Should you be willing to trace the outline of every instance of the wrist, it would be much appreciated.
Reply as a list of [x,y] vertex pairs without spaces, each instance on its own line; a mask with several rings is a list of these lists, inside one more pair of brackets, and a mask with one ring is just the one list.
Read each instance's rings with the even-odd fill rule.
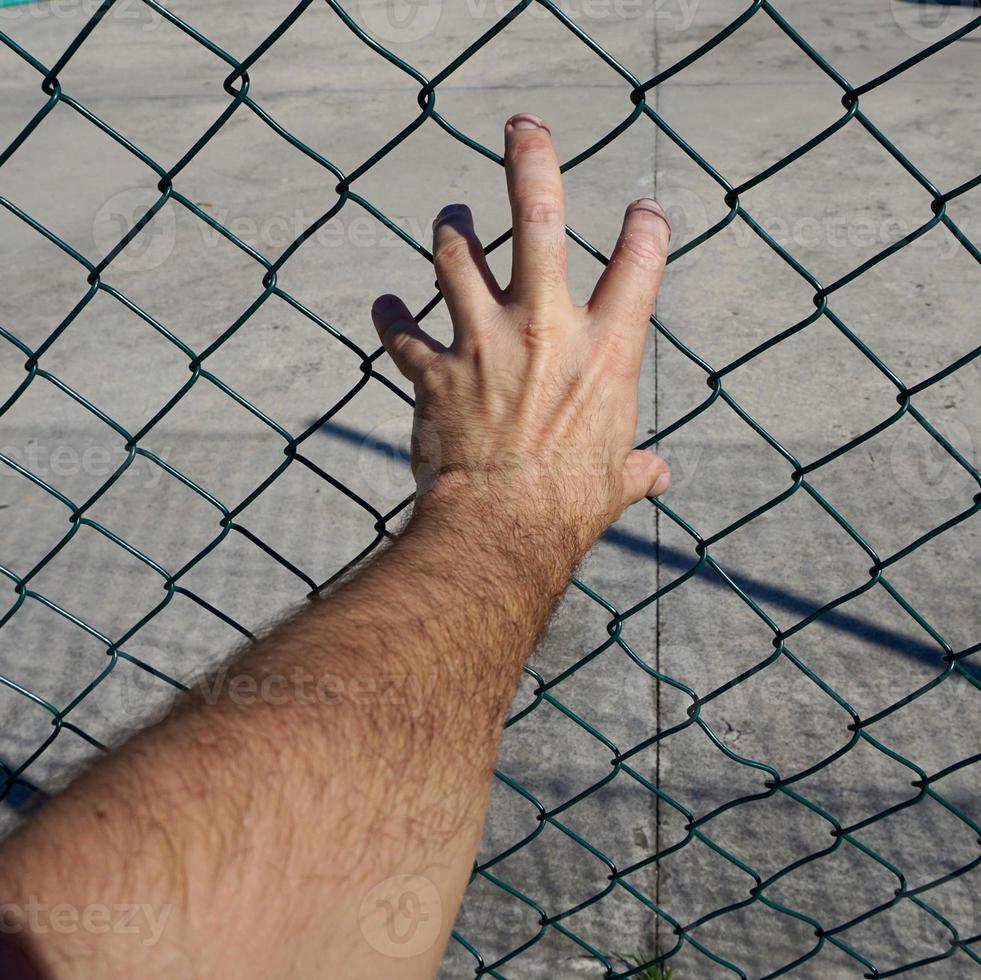
[[405,532],[406,536],[437,539],[441,548],[485,567],[497,568],[540,599],[542,592],[558,594],[564,589],[576,566],[595,536],[585,522],[573,517],[559,502],[557,495],[539,482],[532,483],[516,473],[494,472],[483,470],[457,470],[441,473],[417,497],[413,513]]

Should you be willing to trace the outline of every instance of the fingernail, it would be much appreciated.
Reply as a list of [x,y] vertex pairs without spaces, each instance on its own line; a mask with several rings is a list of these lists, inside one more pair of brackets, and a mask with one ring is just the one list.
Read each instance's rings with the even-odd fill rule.
[[466,213],[468,209],[466,205],[457,203],[444,206],[434,219],[433,226],[435,227],[442,222]]
[[532,114],[523,113],[513,116],[507,123],[513,128],[519,130],[544,129],[548,132],[548,127],[544,120]]
[[667,222],[669,221],[667,214],[658,202],[652,199],[638,199],[630,204],[628,208],[628,212],[645,211],[655,214]]
[[665,492],[670,484],[670,473],[663,473],[656,480],[652,491],[652,495],[656,496]]

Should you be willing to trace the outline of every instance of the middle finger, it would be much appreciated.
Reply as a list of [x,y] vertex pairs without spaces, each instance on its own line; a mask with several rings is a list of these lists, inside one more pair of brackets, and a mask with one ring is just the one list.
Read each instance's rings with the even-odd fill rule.
[[518,301],[545,302],[558,296],[568,299],[564,193],[559,164],[549,131],[542,120],[529,114],[522,114],[509,119],[505,129],[505,164],[509,197],[511,202],[513,229],[511,296]]

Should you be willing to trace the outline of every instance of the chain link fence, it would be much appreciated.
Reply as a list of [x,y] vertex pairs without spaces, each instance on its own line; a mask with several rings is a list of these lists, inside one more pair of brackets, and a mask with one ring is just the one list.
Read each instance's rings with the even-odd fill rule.
[[[158,1],[139,0],[143,8],[225,63],[224,108],[171,167],[165,167],[72,94],[71,64],[117,3],[104,0],[60,55],[44,60],[1,31],[0,42],[37,73],[37,110],[0,154],[0,171],[42,131],[50,115],[66,109],[110,139],[155,176],[157,194],[99,255],[85,255],[13,199],[0,196],[4,212],[66,256],[78,278],[77,303],[40,339],[21,337],[15,324],[0,323],[4,362],[22,365],[10,389],[0,392],[0,422],[40,388],[57,389],[117,439],[121,459],[83,495],[69,495],[55,478],[4,452],[0,457],[26,495],[41,491],[53,505],[40,556],[2,554],[0,569],[9,586],[0,624],[7,631],[42,607],[65,629],[102,649],[104,664],[69,701],[55,703],[25,683],[16,657],[0,659],[5,729],[22,717],[6,705],[23,700],[45,717],[45,735],[0,763],[0,799],[16,807],[38,795],[31,772],[58,739],[77,739],[100,750],[104,744],[78,720],[83,703],[95,700],[124,663],[166,690],[181,689],[188,678],[137,656],[137,644],[179,599],[249,640],[250,628],[191,587],[192,570],[237,536],[278,564],[298,595],[317,595],[390,537],[412,498],[383,508],[308,451],[314,435],[330,426],[344,436],[340,413],[371,386],[382,386],[409,406],[409,396],[384,373],[384,351],[363,345],[286,289],[283,273],[303,246],[343,210],[365,213],[416,255],[432,260],[428,246],[359,191],[360,180],[420,128],[437,126],[463,147],[500,166],[501,156],[441,115],[437,100],[441,85],[531,9],[552,19],[620,78],[624,110],[602,137],[562,165],[568,174],[636,127],[654,127],[714,183],[725,216],[676,249],[670,262],[706,246],[732,225],[743,227],[797,275],[813,296],[813,312],[728,361],[714,365],[655,315],[652,330],[705,377],[702,402],[652,431],[642,446],[663,445],[713,407],[725,406],[783,459],[786,484],[778,493],[713,533],[705,535],[685,517],[685,496],[653,502],[661,529],[671,526],[690,542],[676,574],[663,562],[657,589],[621,609],[581,580],[573,584],[606,624],[606,639],[552,677],[527,668],[533,693],[508,722],[511,727],[548,704],[609,752],[609,772],[557,806],[546,806],[529,787],[500,771],[500,790],[517,796],[536,814],[531,829],[497,853],[480,857],[473,883],[528,911],[534,927],[500,955],[488,956],[482,938],[460,923],[454,956],[476,974],[504,978],[547,936],[567,941],[597,977],[665,976],[681,952],[698,954],[699,974],[747,976],[747,966],[706,939],[706,927],[755,907],[806,928],[810,939],[798,955],[767,967],[768,977],[795,971],[830,946],[844,954],[857,975],[887,977],[948,959],[966,976],[981,964],[981,937],[958,929],[956,912],[935,897],[981,864],[981,853],[914,886],[903,869],[868,841],[867,831],[903,811],[933,801],[953,817],[953,834],[977,850],[981,829],[962,804],[945,795],[945,781],[978,765],[981,754],[968,755],[938,770],[924,768],[877,734],[875,728],[933,692],[959,689],[957,719],[966,723],[977,709],[979,643],[955,647],[890,577],[896,565],[938,538],[949,544],[981,508],[981,478],[973,464],[920,407],[922,395],[978,358],[979,347],[912,384],[834,310],[837,293],[937,228],[977,263],[981,252],[950,207],[981,185],[981,174],[954,187],[938,187],[865,112],[862,99],[981,28],[979,16],[874,77],[854,85],[797,30],[783,3],[756,0],[680,59],[647,78],[638,77],[551,0],[519,0],[430,79],[367,32],[353,6],[330,0],[302,0],[246,58],[235,57]],[[724,177],[725,160],[708,160],[655,105],[657,89],[723,45],[738,45],[743,27],[765,20],[838,87],[841,106],[836,121],[748,180],[735,185]],[[846,128],[863,130],[915,183],[924,203],[921,223],[830,283],[821,281],[747,208],[746,195]],[[250,72],[314,4],[329,7],[337,24],[418,87],[411,121],[357,165],[346,169],[293,133],[252,96]],[[802,458],[774,436],[726,387],[731,373],[819,323],[835,330],[895,391],[895,410],[816,458]],[[271,260],[182,189],[182,173],[222,131],[243,114],[251,114],[292,152],[307,158],[333,192],[330,205]],[[958,512],[890,553],[878,553],[854,524],[819,491],[814,476],[900,422],[915,423],[971,483]],[[209,344],[192,343],[113,284],[115,264],[177,208],[239,251],[255,270],[258,291]],[[868,576],[848,591],[809,610],[767,605],[716,556],[728,537],[794,498],[809,497],[867,558]],[[240,392],[219,366],[221,350],[269,303],[284,303],[357,368],[355,380],[307,426],[286,425]],[[626,637],[630,622],[699,575],[709,577],[765,626],[773,651],[711,689],[697,691],[636,651]],[[794,649],[803,631],[813,623],[843,621],[852,602],[873,591],[887,598],[919,634],[933,674],[902,698],[864,715]],[[118,418],[50,363],[90,304],[107,299],[126,312],[140,338],[157,337],[184,361],[187,376],[139,427]],[[799,770],[779,769],[765,758],[741,754],[705,719],[713,703],[780,666],[841,711],[841,737],[835,750]],[[236,403],[277,439],[281,458],[267,471],[253,473],[245,495],[227,496],[184,472],[174,456],[151,442],[154,430],[201,388]],[[255,505],[287,474],[303,471],[349,501],[369,539],[323,577],[286,556],[249,520]],[[156,576],[158,595],[152,607],[112,634],[96,626],[97,610],[66,608],[41,587],[45,570],[91,533]],[[685,700],[684,718],[668,725],[651,716],[646,738],[620,745],[564,700],[563,683],[602,657],[626,657],[633,672]],[[190,498],[210,511],[213,528],[182,559],[167,563],[113,529],[113,489],[138,467],[167,478],[162,507],[182,508]],[[566,816],[582,801],[615,781],[643,794],[660,815],[677,817],[681,833],[629,863],[619,863],[571,826]],[[757,778],[756,787],[704,812],[659,784],[637,761],[644,753],[687,730],[703,734],[726,767]],[[713,828],[762,801],[780,801],[816,818],[826,829],[797,860],[763,872],[718,840]],[[802,783],[858,748],[882,754],[905,770],[909,795],[849,822],[809,797]],[[777,897],[781,880],[805,874],[850,852],[892,881],[889,897],[844,918],[830,902],[818,918]],[[559,834],[585,862],[603,864],[605,883],[571,905],[558,905],[550,893],[517,887],[500,870],[546,832]],[[645,872],[702,844],[746,881],[743,898],[711,901],[693,918],[677,918],[667,898],[648,888]],[[865,923],[909,904],[931,918],[945,941],[931,954],[885,968],[868,958],[848,935]],[[612,925],[602,941],[578,933],[575,917],[618,892],[649,912],[659,938],[648,949],[633,949]],[[41,657],[55,620],[48,616],[18,639]],[[570,226],[571,245],[602,264],[607,256]],[[764,938],[744,928],[739,939],[747,956]],[[418,313],[423,320],[441,305],[438,291]],[[118,385],[140,386],[139,376],[113,376]],[[508,232],[487,245],[490,253],[508,244]],[[897,324],[897,330],[936,329],[933,324]],[[45,290],[45,268],[36,269],[36,291]],[[71,180],[71,152],[66,146],[65,180]],[[16,522],[20,499],[15,495],[9,514]]]

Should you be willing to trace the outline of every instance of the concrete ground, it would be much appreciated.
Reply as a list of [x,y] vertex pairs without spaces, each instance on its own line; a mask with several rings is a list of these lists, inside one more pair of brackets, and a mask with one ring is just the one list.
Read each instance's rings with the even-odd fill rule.
[[[858,829],[831,851],[766,886],[767,904],[748,901],[755,882],[836,843],[831,834],[916,797],[915,771],[866,740],[834,758],[854,738],[842,699],[864,720],[919,690],[946,671],[941,645],[879,584],[792,635],[785,654],[701,706],[702,728],[689,723],[689,705],[773,657],[773,630],[707,564],[649,606],[638,605],[696,566],[694,542],[674,518],[646,504],[630,511],[587,557],[580,582],[623,613],[620,640],[584,662],[508,729],[480,861],[517,848],[474,882],[456,928],[487,965],[501,978],[603,977],[602,953],[614,972],[676,946],[672,922],[687,926],[723,906],[745,904],[690,930],[670,962],[682,977],[763,976],[794,962],[820,943],[805,915],[833,933],[816,954],[791,972],[803,978],[858,977],[872,966],[883,972],[949,951],[952,931],[910,899],[842,930],[864,912],[976,861],[978,834],[931,796]],[[102,640],[123,638],[163,600],[162,575],[87,525],[31,579],[31,587],[86,623],[90,632],[30,598],[0,629],[0,675],[61,711],[98,680],[0,807],[0,826],[9,829],[99,753],[82,735],[112,745],[148,721],[174,688],[126,658],[109,665]],[[290,434],[299,435],[363,379],[358,351],[376,348],[366,310],[377,293],[396,290],[417,310],[434,294],[431,267],[352,200],[280,270],[278,285],[320,323],[273,295],[203,366]],[[236,529],[187,572],[170,602],[122,645],[128,656],[185,683],[223,659],[246,631],[261,628],[375,540],[375,516],[296,460],[237,520],[289,563],[288,567]],[[648,92],[648,105],[736,187],[841,117],[841,90],[761,11],[711,53]],[[823,284],[830,284],[931,218],[930,195],[854,120],[809,154],[741,196],[742,207]],[[138,1],[119,2],[59,76],[62,89],[168,170],[225,109],[227,65]],[[318,3],[250,70],[250,96],[286,129],[348,174],[417,115],[417,83],[353,36],[326,3]],[[503,119],[521,109],[549,119],[564,160],[591,146],[632,110],[629,84],[535,4],[438,88],[437,109],[452,125],[499,152]],[[830,297],[832,312],[911,389],[978,346],[981,282],[976,261],[942,224]],[[896,387],[825,317],[726,375],[725,391],[805,467],[897,412]],[[62,103],[0,168],[0,195],[97,263],[159,196],[152,170]],[[660,323],[715,370],[812,313],[814,290],[739,220],[671,266],[657,307]],[[272,262],[335,201],[336,178],[242,107],[175,180],[175,189]],[[263,294],[263,266],[172,200],[102,277],[194,351],[203,352]],[[978,484],[907,415],[807,478],[883,560],[972,506]],[[708,553],[782,631],[867,581],[871,557],[803,489],[711,546]],[[135,434],[188,382],[187,356],[112,295],[100,292],[42,357],[41,366]],[[678,249],[728,214],[721,189],[645,116],[567,176],[570,227],[607,252],[627,201],[654,193],[671,212]],[[979,31],[860,99],[862,110],[943,193],[977,176]],[[706,539],[792,486],[794,467],[720,399],[659,443],[675,471],[670,510]],[[230,508],[283,464],[285,438],[204,377],[138,442]],[[430,121],[354,183],[354,190],[425,246],[431,216],[449,200],[467,200],[487,242],[508,227],[501,171]],[[977,9],[882,0],[777,0],[774,6],[852,85],[860,85],[969,21]],[[0,451],[76,503],[89,499],[125,459],[125,438],[41,376],[0,417]],[[412,490],[404,458],[410,408],[374,379],[300,447],[304,457],[385,514]],[[173,574],[220,534],[220,507],[141,456],[86,514]],[[749,6],[748,0],[572,0],[559,6],[641,81],[653,77],[716,34]],[[7,210],[0,208],[0,326],[35,349],[86,295],[86,270]],[[889,567],[887,579],[955,653],[977,644],[979,521],[967,519]],[[932,775],[976,753],[980,732],[977,686],[959,672],[867,728],[880,745]],[[349,3],[354,19],[430,78],[510,6],[490,0]],[[0,565],[26,576],[68,531],[68,508],[10,466],[0,467]],[[653,332],[642,383],[641,439],[666,430],[710,396],[705,370]],[[290,10],[292,3],[171,0],[170,8],[235,58],[245,58]],[[978,465],[980,358],[916,394],[913,403],[969,465]],[[530,665],[548,682],[607,643],[608,607],[573,588]],[[0,8],[0,30],[50,68],[97,5],[82,0]],[[0,685],[0,761],[16,771],[50,738],[51,712],[19,690]],[[0,147],[6,147],[45,103],[38,72],[0,43]],[[973,870],[919,894],[965,940],[981,933],[981,876]],[[930,788],[977,823],[981,819],[976,765],[953,770]],[[981,240],[981,189],[952,200],[947,212],[967,235]],[[0,339],[0,404],[24,381],[24,354]],[[978,965],[962,952],[921,969],[929,978],[973,976]],[[570,261],[576,295],[587,296],[598,265],[575,248]],[[697,827],[702,835],[652,863],[644,860],[691,836],[686,821],[754,795]],[[442,975],[469,977],[479,962],[454,942]],[[609,887],[612,864],[623,884],[543,930],[539,919],[575,909]],[[819,767],[781,792],[768,793],[765,765],[785,778]],[[535,682],[529,675],[514,710],[536,704]],[[611,779],[613,753],[635,750]],[[506,275],[505,247],[492,264]],[[446,332],[440,309],[427,321]]]

